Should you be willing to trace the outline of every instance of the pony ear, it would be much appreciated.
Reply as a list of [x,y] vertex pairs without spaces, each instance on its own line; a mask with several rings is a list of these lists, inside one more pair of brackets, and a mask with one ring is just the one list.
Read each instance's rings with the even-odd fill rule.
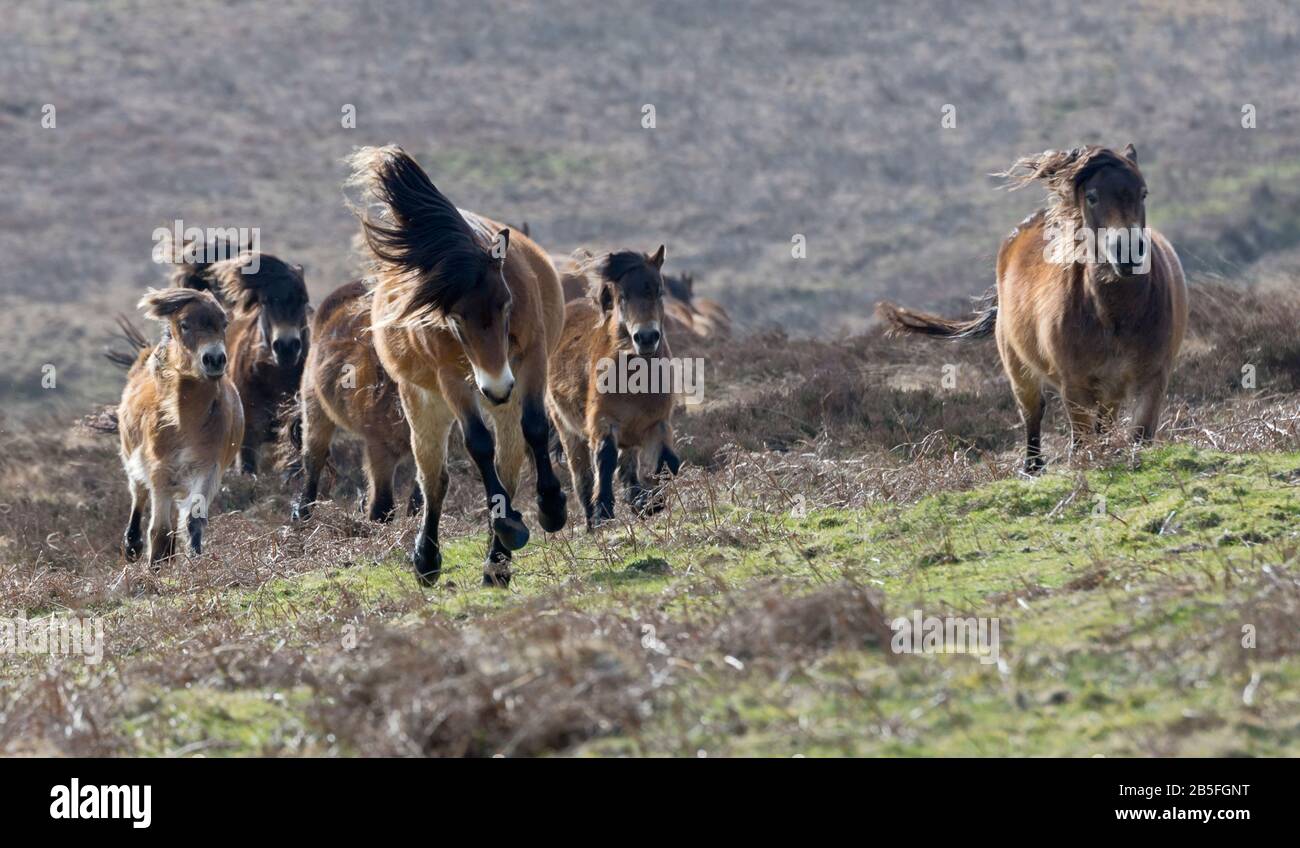
[[657,268],[661,269],[664,263],[666,256],[666,246],[662,243],[653,255],[649,256],[649,262]]
[[614,305],[613,292],[613,286],[607,282],[601,282],[598,294],[598,302],[603,313],[607,315],[612,311]]
[[1131,162],[1136,165],[1137,163],[1137,153],[1134,145],[1130,141],[1124,148],[1122,152],[1125,157]]
[[510,230],[506,228],[499,231],[493,241],[489,249],[489,253],[495,262],[500,263],[504,261],[508,251]]

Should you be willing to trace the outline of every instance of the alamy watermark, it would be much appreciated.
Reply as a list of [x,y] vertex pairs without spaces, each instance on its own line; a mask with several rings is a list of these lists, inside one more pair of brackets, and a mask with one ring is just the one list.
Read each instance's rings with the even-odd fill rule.
[[248,260],[241,268],[242,274],[256,274],[260,267],[260,227],[186,227],[181,219],[175,219],[171,228],[159,227],[153,231],[152,238],[154,245],[152,256],[154,262],[160,264],[207,264],[237,257],[244,251],[249,252]]
[[1044,230],[1044,260],[1055,265],[1107,263],[1130,266],[1134,274],[1146,274],[1150,269],[1150,228],[1101,228],[1079,227],[1067,223]]
[[917,654],[961,653],[975,655],[981,664],[998,664],[1000,657],[999,618],[979,617],[923,617],[921,610],[913,610],[912,618],[902,617],[894,619],[890,625],[893,635],[890,646],[894,653]]
[[16,654],[82,656],[88,665],[96,665],[103,660],[104,641],[103,620],[97,617],[77,618],[62,616],[50,616],[45,618],[29,619],[25,617],[9,618],[0,618],[0,654],[7,653]]
[[596,389],[601,394],[673,394],[683,396],[687,404],[694,405],[703,402],[704,378],[704,358],[619,356],[602,358],[596,362]]

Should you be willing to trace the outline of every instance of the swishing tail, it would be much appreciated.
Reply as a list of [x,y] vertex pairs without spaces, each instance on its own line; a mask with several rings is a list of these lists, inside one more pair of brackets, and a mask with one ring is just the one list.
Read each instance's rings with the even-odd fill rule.
[[979,300],[979,305],[969,320],[952,320],[928,313],[912,311],[888,302],[878,303],[876,313],[887,325],[887,335],[892,337],[906,333],[934,336],[955,340],[984,338],[993,334],[996,324],[998,310],[996,288],[990,288]]
[[140,351],[150,347],[149,343],[141,332],[123,315],[119,314],[116,319],[123,336],[131,348],[130,353],[109,349],[104,354],[109,361],[125,369],[129,369],[138,361]]

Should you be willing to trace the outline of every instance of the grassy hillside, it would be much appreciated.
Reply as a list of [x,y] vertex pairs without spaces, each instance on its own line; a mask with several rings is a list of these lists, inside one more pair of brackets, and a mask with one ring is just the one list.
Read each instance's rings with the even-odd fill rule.
[[[904,504],[866,486],[862,505],[796,501],[773,458],[747,457],[721,476],[693,475],[673,486],[671,510],[655,522],[613,528],[596,538],[568,531],[523,554],[510,593],[479,590],[480,537],[461,537],[446,550],[449,567],[439,588],[420,591],[397,551],[352,552],[348,519],[333,510],[314,531],[281,536],[235,568],[218,574],[181,563],[130,593],[112,593],[84,608],[107,617],[108,655],[97,669],[67,658],[56,674],[8,660],[4,678],[18,680],[0,730],[2,749],[161,754],[898,754],[1300,754],[1300,641],[1297,637],[1300,453],[1236,454],[1169,446],[1083,472],[1056,472],[1036,481],[1004,479],[937,492]],[[923,614],[996,618],[1000,635],[997,664],[966,654],[893,654],[888,621]],[[321,534],[339,554],[305,563],[275,554]],[[234,518],[215,524],[217,545],[234,532]],[[1254,629],[1254,648],[1241,647],[1246,626]]]

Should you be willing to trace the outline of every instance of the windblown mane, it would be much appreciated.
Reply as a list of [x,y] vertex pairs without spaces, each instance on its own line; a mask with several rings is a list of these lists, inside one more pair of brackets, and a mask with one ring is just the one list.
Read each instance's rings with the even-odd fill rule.
[[437,189],[423,169],[397,145],[359,149],[348,161],[353,173],[348,182],[363,189],[362,206],[356,210],[361,220],[363,237],[376,272],[389,278],[399,291],[399,306],[393,319],[423,324],[446,312],[462,297],[481,283],[492,260],[485,246],[476,239],[474,231],[453,203]]
[[578,273],[588,278],[591,286],[590,294],[598,300],[600,287],[604,281],[616,283],[627,275],[640,272],[651,279],[659,275],[653,274],[654,267],[645,255],[637,251],[627,250],[593,253],[585,249],[580,249],[572,254],[571,258]]
[[1010,190],[1015,190],[1035,182],[1041,182],[1048,190],[1047,222],[1048,229],[1069,225],[1080,226],[1076,192],[1079,186],[1099,169],[1108,166],[1121,168],[1131,173],[1141,180],[1141,173],[1133,162],[1114,150],[1096,145],[1087,145],[1067,151],[1048,150],[1041,153],[1020,158],[1004,171],[991,175],[1005,180],[1004,186]]
[[277,299],[297,303],[306,303],[309,298],[301,266],[287,263],[273,255],[262,253],[258,256],[258,269],[252,273],[243,273],[253,254],[246,252],[239,256],[210,266],[209,277],[215,284],[220,297],[227,303],[236,308],[245,310],[252,309],[257,303],[261,293],[273,293]]

